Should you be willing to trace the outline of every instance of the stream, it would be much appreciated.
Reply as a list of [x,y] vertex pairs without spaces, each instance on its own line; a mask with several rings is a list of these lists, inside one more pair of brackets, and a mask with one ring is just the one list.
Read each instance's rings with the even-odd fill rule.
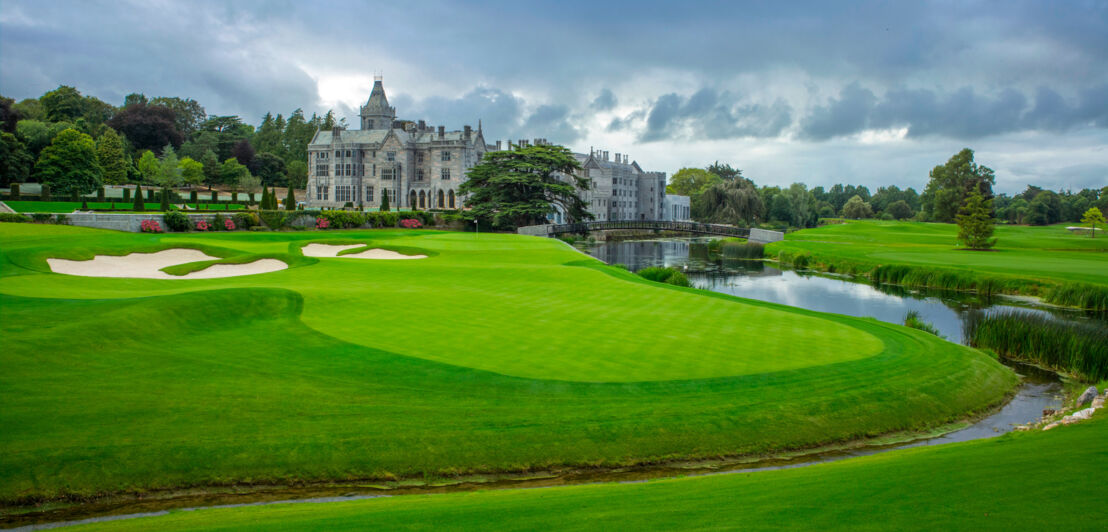
[[[995,437],[1014,430],[1014,426],[1039,420],[1044,409],[1056,409],[1062,405],[1063,384],[1057,374],[1030,366],[1007,362],[1024,380],[1011,401],[994,413],[971,424],[939,436],[883,445],[861,445],[815,451],[784,458],[682,463],[598,471],[556,471],[515,476],[469,477],[442,482],[402,483],[386,486],[363,483],[295,487],[275,486],[213,492],[155,494],[145,500],[126,499],[78,504],[61,504],[20,514],[0,514],[0,527],[21,526],[16,530],[36,530],[77,524],[164,514],[168,511],[235,506],[291,503],[317,503],[400,495],[515,488],[533,488],[613,482],[640,482],[659,478],[793,468],[905,448]],[[764,261],[722,259],[708,251],[708,238],[690,238],[609,242],[579,245],[579,249],[608,263],[621,263],[633,271],[650,266],[669,266],[683,269],[696,288],[814,310],[902,323],[906,313],[912,309],[950,341],[962,343],[962,316],[971,309],[1012,308],[1065,320],[1098,319],[1076,310],[1034,305],[1023,299],[999,297],[984,299],[973,294],[917,291],[895,286],[876,286],[833,276],[779,269]]]

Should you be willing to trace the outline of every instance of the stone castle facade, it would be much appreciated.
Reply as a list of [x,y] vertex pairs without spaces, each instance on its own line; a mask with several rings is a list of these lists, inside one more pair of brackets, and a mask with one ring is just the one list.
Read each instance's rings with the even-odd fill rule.
[[318,132],[308,146],[309,172],[305,202],[309,208],[340,208],[349,204],[356,207],[379,208],[386,193],[391,208],[418,209],[438,208],[451,209],[463,207],[458,188],[465,180],[468,169],[478,163],[489,148],[485,143],[480,121],[476,130],[467,125],[460,131],[445,131],[444,126],[432,127],[422,121],[397,120],[395,108],[389,106],[382,82],[378,76],[367,102],[360,110],[361,130],[338,129]]

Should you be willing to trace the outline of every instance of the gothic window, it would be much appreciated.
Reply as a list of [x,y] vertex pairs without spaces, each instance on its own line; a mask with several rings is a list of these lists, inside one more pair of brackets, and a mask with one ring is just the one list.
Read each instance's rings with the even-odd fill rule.
[[419,194],[419,208],[423,209],[426,205],[426,196],[424,192],[425,191],[420,191]]
[[442,168],[441,171],[441,179],[445,180],[449,180],[451,177],[451,173],[449,168]]
[[391,168],[383,168],[381,171],[381,180],[393,180],[394,176],[395,170]]
[[392,151],[390,151],[386,153],[386,160],[390,162],[394,162],[396,159],[396,152]]
[[329,165],[325,164],[317,164],[316,169],[316,176],[329,176]]
[[424,163],[424,153],[422,152],[417,152],[416,155],[416,164],[420,165]]
[[374,191],[373,186],[367,186],[365,192],[365,201],[367,202],[371,202],[373,201]]
[[444,198],[445,196],[443,191],[439,189],[437,196],[437,205],[435,205],[439,208],[443,208],[445,207],[445,203]]
[[441,152],[441,161],[447,162],[446,161],[451,161],[451,152],[445,150]]
[[449,202],[448,204],[449,208],[455,208],[455,194],[453,190],[451,189],[448,194],[448,198]]
[[316,197],[317,199],[326,201],[328,198],[329,187],[325,186],[316,186]]
[[419,167],[416,171],[415,181],[423,181],[425,176],[424,175],[424,169],[420,168]]

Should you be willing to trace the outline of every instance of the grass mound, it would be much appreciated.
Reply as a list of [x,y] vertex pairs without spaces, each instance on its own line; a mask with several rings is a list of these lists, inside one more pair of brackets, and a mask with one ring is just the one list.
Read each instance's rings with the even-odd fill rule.
[[765,453],[941,425],[999,402],[1017,380],[1011,372],[977,351],[941,341],[925,333],[870,320],[815,313],[652,282],[581,256],[556,241],[507,235],[396,231],[336,231],[333,238],[430,250],[438,255],[419,261],[316,261],[267,275],[188,281],[72,277],[44,272],[38,262],[64,249],[89,253],[157,246],[226,250],[222,258],[290,254],[319,235],[308,233],[129,234],[62,226],[0,224],[0,397],[0,502],[28,501],[170,487],[384,478],[602,466]]

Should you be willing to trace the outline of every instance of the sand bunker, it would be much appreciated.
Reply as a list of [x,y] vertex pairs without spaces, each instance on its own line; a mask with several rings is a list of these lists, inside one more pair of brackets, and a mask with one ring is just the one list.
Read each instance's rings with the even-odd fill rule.
[[210,279],[267,273],[287,269],[288,265],[282,261],[274,259],[262,259],[244,264],[216,264],[202,270],[191,272],[185,275],[171,275],[159,270],[169,266],[201,261],[218,260],[219,257],[210,256],[200,251],[191,249],[171,249],[152,253],[134,253],[122,256],[96,255],[93,260],[79,261],[52,258],[46,259],[52,271],[63,274],[91,277],[166,279]]
[[393,251],[382,249],[372,249],[357,253],[339,256],[338,253],[345,250],[363,247],[362,245],[331,245],[312,243],[302,248],[303,255],[310,257],[335,257],[342,258],[375,259],[393,260],[402,259],[419,259],[426,258],[426,255],[406,255]]

